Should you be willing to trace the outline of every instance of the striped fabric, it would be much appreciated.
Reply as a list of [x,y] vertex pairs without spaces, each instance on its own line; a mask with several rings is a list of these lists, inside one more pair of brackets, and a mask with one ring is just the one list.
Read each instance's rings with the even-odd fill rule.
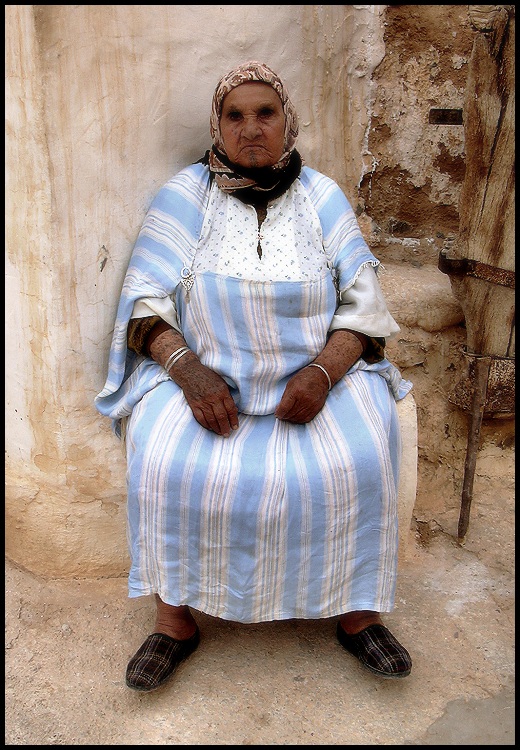
[[[251,282],[206,272],[198,274],[188,294],[181,283],[183,267],[190,270],[208,194],[207,167],[193,165],[168,183],[154,201],[139,237],[124,284],[112,345],[108,380],[95,402],[100,412],[112,418],[117,433],[122,418],[128,417],[126,428],[129,544],[132,562],[128,585],[130,597],[156,593],[169,604],[184,604],[211,615],[241,622],[328,617],[355,609],[390,611],[393,605],[397,556],[397,488],[400,454],[400,437],[395,402],[412,388],[387,359],[371,365],[360,359],[332,390],[321,413],[308,425],[295,425],[277,420],[272,414],[290,375],[310,362],[323,347],[336,304],[336,287],[349,288],[365,265],[378,263],[362,239],[349,204],[333,181],[305,167],[300,179],[320,217],[326,253],[334,272],[312,282]],[[157,364],[126,351],[126,330],[135,299],[172,294],[175,298],[184,337],[203,362],[225,376],[240,411],[240,427],[228,438],[219,437],[196,423],[180,389]]]

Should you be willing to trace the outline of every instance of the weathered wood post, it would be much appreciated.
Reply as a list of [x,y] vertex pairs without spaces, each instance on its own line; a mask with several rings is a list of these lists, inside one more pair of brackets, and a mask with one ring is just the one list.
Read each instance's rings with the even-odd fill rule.
[[466,158],[466,171],[459,204],[460,223],[458,236],[450,241],[440,253],[439,268],[450,276],[453,292],[460,302],[465,316],[467,335],[465,354],[469,371],[450,396],[451,401],[469,412],[469,431],[458,533],[459,542],[463,542],[468,528],[473,483],[481,424],[484,417],[511,417],[514,413],[514,334],[515,330],[514,273],[514,216],[515,81],[514,77],[515,13],[513,5],[468,5],[470,20],[477,31],[470,60],[463,112]]

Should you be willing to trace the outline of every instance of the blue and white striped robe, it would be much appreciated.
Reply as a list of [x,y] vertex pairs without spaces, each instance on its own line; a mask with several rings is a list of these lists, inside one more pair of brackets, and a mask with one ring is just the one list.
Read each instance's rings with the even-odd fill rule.
[[[363,240],[349,204],[336,182],[305,166],[299,178],[319,216],[324,247],[337,281],[329,273],[311,282],[256,282],[209,273],[198,274],[188,297],[180,279],[193,263],[209,193],[209,171],[200,163],[184,169],[161,189],[149,210],[132,255],[120,299],[110,355],[108,380],[95,402],[99,412],[111,418],[117,435],[126,419],[128,533],[131,562],[129,596],[158,594],[163,601],[234,621],[253,622],[290,618],[322,618],[360,609],[387,611],[393,608],[397,562],[397,491],[400,457],[400,436],[395,401],[405,396],[411,386],[388,360],[370,366],[360,359],[332,389],[322,410],[309,424],[298,425],[278,420],[272,415],[290,376],[315,358],[324,345],[337,302],[337,291],[350,287],[364,267],[378,263]],[[223,374],[239,409],[240,428],[225,439],[201,427],[194,418],[182,392],[159,365],[126,349],[127,326],[137,299],[169,296],[175,300],[182,332],[203,363]]]

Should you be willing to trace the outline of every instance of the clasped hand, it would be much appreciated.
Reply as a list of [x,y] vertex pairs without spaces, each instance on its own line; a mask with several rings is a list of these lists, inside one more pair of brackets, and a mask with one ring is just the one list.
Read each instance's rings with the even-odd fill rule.
[[[198,362],[186,375],[179,383],[195,418],[202,426],[224,437],[228,437],[232,430],[236,430],[239,424],[237,407],[230,393],[228,385],[218,373]],[[322,374],[314,368],[304,368],[291,377],[288,382],[281,400],[274,413],[278,419],[299,424],[310,422],[321,410],[327,398],[328,388]]]

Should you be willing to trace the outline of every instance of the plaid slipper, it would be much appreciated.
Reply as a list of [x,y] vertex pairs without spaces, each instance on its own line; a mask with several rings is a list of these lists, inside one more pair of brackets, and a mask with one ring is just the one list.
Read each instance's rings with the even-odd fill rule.
[[128,663],[126,674],[126,685],[130,688],[145,692],[154,690],[166,682],[173,673],[180,662],[187,658],[199,646],[200,634],[198,626],[196,632],[188,639],[178,640],[164,634],[156,633],[149,635],[145,641]]
[[337,628],[337,638],[340,644],[350,653],[358,658],[362,665],[373,673],[385,678],[401,678],[410,674],[412,665],[411,657],[407,651],[384,625],[377,624],[371,625],[354,635],[347,634],[338,621]]

